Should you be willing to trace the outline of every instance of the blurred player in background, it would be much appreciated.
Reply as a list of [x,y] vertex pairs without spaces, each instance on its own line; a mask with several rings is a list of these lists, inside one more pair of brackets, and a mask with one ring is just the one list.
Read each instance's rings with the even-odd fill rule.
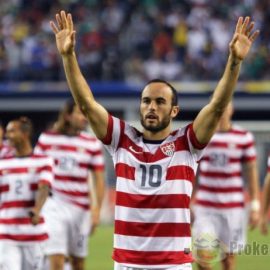
[[1,159],[0,162],[0,269],[25,270],[38,270],[43,269],[43,258],[44,252],[42,244],[48,237],[43,217],[40,214],[41,209],[49,193],[49,189],[53,177],[52,172],[53,160],[47,157],[33,154],[32,144],[31,146],[32,125],[29,119],[24,117],[10,121],[7,126],[6,135],[10,144],[15,148],[15,156]]
[[14,153],[14,149],[4,141],[4,128],[3,124],[0,119],[0,159],[4,157],[12,156]]
[[264,234],[268,234],[269,216],[270,198],[270,155],[268,156],[267,167],[267,173],[265,177],[263,190],[262,201],[262,216],[260,222],[260,229],[263,235]]
[[[65,261],[65,257],[69,257],[74,270],[80,270],[84,269],[84,261],[88,251],[88,238],[90,233],[93,232],[99,221],[99,215],[104,193],[104,165],[102,147],[101,143],[94,137],[82,131],[86,129],[87,121],[74,101],[70,100],[65,105],[63,109],[59,114],[59,118],[53,130],[42,133],[38,140],[35,150],[36,153],[43,153],[54,158],[55,163],[54,170],[54,180],[52,186],[52,195],[46,204],[44,213],[48,225],[50,238],[46,247],[46,253],[49,257],[51,270],[56,270],[63,269]],[[90,185],[90,170],[92,178],[94,190],[92,190],[93,195],[91,198]]]
[[[236,125],[232,124],[231,119],[233,112],[233,105],[231,101],[222,116],[216,132],[204,152],[199,168],[197,190],[195,194],[195,203],[194,210],[195,220],[193,228],[193,238],[197,240],[212,236],[211,240],[221,244],[222,251],[226,253],[222,262],[222,269],[227,270],[235,269],[235,254],[244,249],[246,241],[247,214],[245,207],[245,181],[247,181],[249,191],[250,205],[249,219],[251,228],[257,226],[259,219],[260,202],[259,201],[259,186],[255,144],[253,135],[248,131]],[[205,258],[211,258],[211,249],[209,245],[202,249],[198,248],[196,252],[198,261],[201,265],[198,269],[212,269],[210,259],[208,264]]]
[[103,141],[113,158],[117,177],[115,222],[114,249],[113,258],[115,262],[114,270],[141,269],[154,269],[158,268],[176,270],[191,269],[192,256],[191,251],[190,217],[189,204],[192,191],[192,183],[202,150],[206,145],[214,133],[220,117],[231,99],[238,77],[242,60],[245,58],[259,31],[251,33],[254,25],[249,18],[239,18],[233,38],[230,44],[230,53],[227,66],[209,104],[202,109],[192,124],[174,131],[170,130],[172,119],[176,117],[179,111],[177,100],[177,92],[168,82],[160,80],[153,80],[146,85],[141,94],[140,113],[143,132],[138,131],[127,123],[110,115],[103,106],[96,101],[90,89],[79,68],[75,52],[75,34],[71,15],[63,11],[55,16],[57,23],[51,22],[51,26],[55,34],[57,46],[62,58],[68,83],[74,98],[88,119],[97,137]]

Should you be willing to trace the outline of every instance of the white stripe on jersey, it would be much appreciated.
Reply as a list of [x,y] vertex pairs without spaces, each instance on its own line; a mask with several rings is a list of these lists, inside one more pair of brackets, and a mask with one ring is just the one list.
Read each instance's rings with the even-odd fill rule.
[[[186,180],[169,180],[165,181],[162,187],[158,192],[159,195],[166,194],[187,194],[190,198],[191,196],[193,187],[191,182]],[[117,179],[118,183],[118,191],[127,193],[132,194],[139,194],[140,190],[140,189],[133,184],[134,180],[127,180],[124,178],[120,177]],[[146,195],[156,194],[157,190],[149,189],[144,191],[145,196]]]
[[128,207],[120,206],[115,206],[115,219],[118,220],[133,222],[140,222],[145,223],[146,221],[146,216],[147,218],[147,222],[152,223],[167,223],[165,222],[172,223],[190,223],[190,210],[188,209],[180,209],[180,210],[176,208],[174,209],[149,209],[145,208],[143,209],[133,208],[131,212]]
[[187,247],[191,247],[191,238],[189,237],[143,237],[129,236],[125,236],[117,234],[115,234],[114,237],[114,244],[115,248],[130,250],[137,250],[139,245],[141,247],[140,251],[159,251],[163,252],[170,251],[182,251]]
[[243,182],[241,178],[237,177],[231,177],[230,179],[226,179],[226,181],[223,179],[214,179],[214,182],[212,178],[209,178],[201,176],[200,179],[200,184],[205,186],[212,187],[222,187],[224,188],[233,187],[231,188],[236,187],[242,188]]
[[216,193],[204,191],[205,190],[200,190],[200,191],[196,197],[197,199],[201,200],[205,200],[205,198],[207,198],[207,201],[212,202],[227,203],[236,202],[243,202],[244,198],[244,196],[243,192],[238,192],[224,193],[220,193],[216,192]]

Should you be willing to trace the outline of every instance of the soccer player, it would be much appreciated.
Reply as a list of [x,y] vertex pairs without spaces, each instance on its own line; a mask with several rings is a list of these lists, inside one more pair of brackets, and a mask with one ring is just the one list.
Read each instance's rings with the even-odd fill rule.
[[[218,252],[222,252],[221,256],[222,260],[222,269],[227,270],[231,270],[235,269],[235,255],[245,247],[246,239],[247,215],[245,207],[245,180],[249,188],[250,205],[249,218],[251,229],[258,225],[260,205],[259,198],[259,186],[255,144],[253,135],[248,131],[239,126],[232,123],[231,119],[233,112],[233,107],[232,102],[230,102],[221,118],[216,132],[205,150],[199,166],[198,183],[196,190],[194,212],[195,219],[193,227],[193,238],[197,243],[212,240],[207,244],[206,242],[201,246],[196,246],[196,254],[199,264],[199,269],[205,270],[212,269],[211,265],[217,259],[211,257],[211,252],[216,248]],[[212,246],[211,242],[220,244]]]
[[260,222],[260,229],[263,235],[264,234],[268,234],[269,216],[270,198],[270,156],[268,156],[267,165],[267,174],[266,174],[264,183],[262,201],[262,216]]
[[75,32],[71,15],[61,11],[56,17],[56,23],[51,21],[51,26],[55,34],[57,47],[61,55],[68,83],[74,98],[84,114],[88,119],[93,130],[98,138],[103,141],[113,158],[117,178],[116,193],[115,226],[113,258],[115,262],[114,270],[139,269],[167,269],[174,270],[191,269],[192,258],[191,253],[190,211],[189,204],[192,191],[192,185],[198,161],[204,148],[214,133],[220,117],[231,99],[239,74],[241,63],[247,55],[252,44],[259,32],[251,32],[255,23],[250,22],[250,18],[239,18],[233,38],[230,44],[230,53],[227,66],[209,104],[204,107],[193,122],[185,127],[172,131],[171,126],[172,120],[179,112],[177,101],[177,91],[168,83],[161,80],[154,80],[148,83],[144,88],[141,95],[140,112],[141,123],[143,127],[142,133],[127,123],[110,115],[103,106],[96,101],[88,85],[81,72],[76,58],[75,47]]
[[0,119],[0,159],[5,157],[12,156],[14,153],[14,149],[7,144],[5,140],[4,142],[4,127]]
[[0,162],[0,269],[25,270],[25,269],[34,270],[40,270],[43,266],[43,256],[44,258],[43,247],[44,241],[48,239],[48,235],[46,231],[44,219],[40,214],[41,209],[49,193],[49,189],[53,178],[52,172],[53,160],[47,157],[33,154],[31,142],[32,126],[31,121],[27,118],[23,117],[10,121],[7,126],[6,135],[10,144],[15,148],[15,156],[1,159]]
[[[45,251],[49,258],[51,270],[55,270],[64,269],[65,259],[68,256],[74,270],[83,270],[85,258],[88,252],[88,240],[90,232],[92,233],[99,221],[99,212],[102,202],[104,191],[104,166],[102,145],[95,137],[81,131],[85,130],[87,123],[86,119],[78,107],[73,100],[68,100],[60,113],[59,117],[52,131],[45,132],[40,135],[35,150],[36,153],[42,153],[52,157],[55,161],[54,172],[54,180],[52,186],[52,195],[48,200],[44,208],[44,213],[48,227],[50,239],[46,245]],[[94,189],[92,193],[94,196],[90,197],[90,171],[91,173]],[[96,198],[96,201],[91,199]]]

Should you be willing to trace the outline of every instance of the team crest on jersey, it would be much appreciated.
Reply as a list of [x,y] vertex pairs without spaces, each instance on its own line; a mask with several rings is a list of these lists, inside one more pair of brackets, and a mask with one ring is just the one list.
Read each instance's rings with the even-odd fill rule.
[[173,155],[175,151],[175,147],[174,142],[169,142],[171,143],[167,143],[161,146],[160,147],[163,153],[168,156],[173,156]]

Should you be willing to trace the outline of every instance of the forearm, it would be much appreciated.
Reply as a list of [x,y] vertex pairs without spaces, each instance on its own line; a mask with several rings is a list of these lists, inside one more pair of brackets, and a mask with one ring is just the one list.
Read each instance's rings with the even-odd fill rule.
[[241,60],[237,59],[230,54],[226,65],[224,73],[215,90],[212,99],[210,103],[213,108],[213,111],[217,113],[219,115],[218,116],[222,114],[229,102],[231,101],[234,90],[236,86],[240,71],[241,65]]
[[90,88],[82,74],[79,67],[76,56],[74,51],[74,53],[70,55],[66,55],[62,57],[65,72],[68,84],[74,99],[79,106],[83,113],[85,113],[91,109],[91,105],[94,101],[94,97],[93,96]]
[[211,100],[209,104],[204,107],[200,112],[196,118],[193,124],[193,128],[197,138],[199,142],[204,144],[209,142],[210,139],[216,130],[219,121],[228,104],[232,100],[232,96],[237,82],[240,70],[241,65],[241,61],[235,58],[230,54],[228,61],[226,65],[224,73],[216,88],[214,92]]
[[249,194],[251,200],[259,200],[259,181],[258,172],[257,168],[256,161],[252,161],[251,163],[246,165],[247,171],[246,175],[247,175],[248,184]]
[[262,212],[263,216],[267,216],[268,214],[269,209],[270,205],[270,173],[268,173],[265,179],[265,181],[263,191],[262,209]]
[[39,214],[49,194],[49,186],[45,184],[40,184],[38,188],[38,189],[35,200],[35,204],[33,208],[36,214]]
[[97,207],[100,209],[102,205],[103,200],[105,191],[105,184],[103,176],[100,176],[100,177],[96,179],[95,184],[96,201]]

